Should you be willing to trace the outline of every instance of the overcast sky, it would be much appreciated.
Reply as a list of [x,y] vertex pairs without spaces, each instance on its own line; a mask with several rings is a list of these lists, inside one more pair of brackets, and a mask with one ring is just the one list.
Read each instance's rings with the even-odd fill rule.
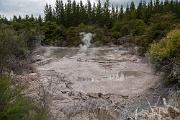
[[[54,5],[54,4],[56,0],[0,0],[0,15],[4,15],[9,18],[13,16],[14,15],[24,15],[28,14],[29,15],[33,14],[34,16],[43,15],[43,10],[46,3],[48,3]],[[124,4],[122,5],[128,4],[126,3],[133,1],[131,0],[110,0],[111,3],[115,5],[119,5]],[[96,2],[99,0],[89,0],[92,2]],[[82,0],[85,4],[87,1],[88,0]],[[140,1],[138,0],[134,0],[136,3]],[[62,0],[65,2],[68,0]],[[79,2],[80,0],[75,0]]]

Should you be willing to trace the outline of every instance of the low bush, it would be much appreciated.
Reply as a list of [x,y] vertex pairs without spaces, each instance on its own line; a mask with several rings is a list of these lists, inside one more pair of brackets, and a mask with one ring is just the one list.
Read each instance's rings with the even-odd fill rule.
[[0,27],[0,73],[4,72],[9,72],[12,70],[17,73],[21,72],[25,69],[21,69],[24,67],[29,63],[25,63],[25,62],[27,58],[30,54],[30,51],[35,48],[37,44],[40,45],[40,43],[43,38],[43,37],[35,28],[33,29],[27,30],[29,29],[20,29],[17,31],[14,30],[12,26],[3,24],[1,24]]
[[111,29],[114,31],[120,32],[122,36],[123,34],[123,36],[126,35],[135,35],[133,36],[139,35],[143,35],[143,34],[146,30],[146,25],[142,20],[134,19],[136,20],[124,21],[125,22],[118,21],[115,23],[113,28]]
[[47,120],[48,118],[46,111],[42,110],[34,105],[26,98],[21,95],[22,89],[21,87],[14,84],[12,82],[9,77],[8,77],[4,75],[0,75],[0,111],[0,120]]
[[44,31],[45,38],[46,39],[42,40],[42,44],[45,45],[51,45],[58,46],[62,46],[64,45],[65,35],[65,30],[63,29],[66,29],[62,26],[57,25],[55,22],[46,22],[44,26],[42,28],[43,33]]
[[24,40],[22,40],[20,36],[18,36],[17,32],[13,30],[13,29],[6,25],[0,25],[0,73],[4,71],[4,70],[7,71],[11,69],[12,63],[17,63],[15,62],[17,59],[21,59],[25,58],[26,53],[28,49]]
[[171,80],[167,82],[178,82],[179,79],[180,81],[180,76],[179,72],[180,66],[180,33],[180,29],[176,29],[168,33],[166,37],[164,38],[158,43],[153,44],[150,49],[150,54],[152,62],[157,70],[162,71],[166,74],[164,74],[164,79],[169,80]]

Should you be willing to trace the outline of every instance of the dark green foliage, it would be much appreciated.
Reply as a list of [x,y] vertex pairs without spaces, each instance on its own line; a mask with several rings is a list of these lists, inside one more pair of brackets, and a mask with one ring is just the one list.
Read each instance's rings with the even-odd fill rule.
[[108,42],[110,42],[108,38],[107,39],[107,34],[108,34],[106,30],[101,28],[97,28],[95,31],[95,35],[93,39],[93,44],[94,42],[95,46],[98,46],[106,44]]
[[14,23],[16,24],[12,24],[12,26],[4,24],[0,24],[0,73],[4,72],[5,71],[10,71],[12,70],[18,73],[21,72],[22,72],[22,68],[28,67],[24,61],[30,53],[30,49],[31,51],[38,43],[39,45],[42,38],[40,34],[36,28],[31,29],[31,28],[20,27],[20,26],[24,26],[24,24],[21,24],[17,22]]
[[[82,23],[86,25],[90,25],[95,26],[102,29],[107,29],[110,37],[117,39],[120,37],[128,35],[134,36],[138,38],[135,42],[140,45],[143,51],[142,54],[144,54],[148,49],[149,45],[154,41],[158,41],[165,36],[167,32],[174,28],[173,24],[176,24],[175,20],[179,19],[179,15],[180,7],[178,1],[168,1],[162,2],[158,0],[153,1],[151,0],[148,4],[143,0],[141,0],[138,6],[135,6],[134,2],[131,2],[131,4],[127,5],[125,12],[122,4],[120,7],[111,5],[109,0],[102,2],[98,0],[97,4],[93,4],[88,0],[85,5],[81,0],[80,2],[68,0],[65,3],[61,0],[56,0],[54,9],[51,5],[46,4],[44,12],[45,14],[44,22],[40,16],[37,18],[33,17],[33,15],[29,16],[27,15],[24,19],[20,16],[14,16],[13,22],[10,22],[16,31],[26,28],[29,30],[35,28],[44,33],[45,37],[41,44],[45,45],[68,46],[73,46],[73,45],[77,46],[79,37],[79,33],[75,32],[80,30],[78,26]],[[1,17],[0,21],[7,22],[5,17]],[[109,43],[112,41],[110,39]]]
[[[177,26],[174,26],[175,24],[178,25],[177,20],[176,22],[175,16],[171,13],[168,13],[164,14],[158,14],[151,17],[149,21],[150,21],[151,24],[145,27],[147,27],[146,31],[144,31],[144,34],[143,34],[137,38],[136,43],[140,47],[139,51],[141,55],[142,55],[147,52],[147,51],[152,43],[155,42],[159,42],[160,40],[161,39],[166,36],[167,33],[171,30],[175,28]],[[163,22],[158,22],[161,21]]]
[[[25,56],[27,49],[27,47],[25,41],[22,40],[20,36],[18,36],[18,34],[10,27],[6,25],[2,24],[1,26],[0,24],[0,73],[4,71],[5,70],[12,69],[12,66],[17,65],[16,63],[16,59],[23,59]],[[12,65],[13,64],[15,65]]]
[[66,33],[66,39],[67,43],[65,44],[69,44],[66,46],[70,45],[71,46],[79,46],[81,42],[80,38],[79,35],[80,37],[79,33],[79,29],[76,27],[69,27]]
[[45,21],[54,21],[54,17],[53,12],[51,5],[46,4],[44,12],[45,14]]
[[28,72],[32,72],[32,68],[29,64],[29,57],[32,49],[33,49],[38,45],[40,45],[40,41],[41,41],[43,37],[40,31],[40,26],[44,24],[40,16],[37,20],[33,15],[30,16],[32,17],[27,16],[24,18],[20,17],[22,16],[16,17],[15,15],[12,21],[5,20],[7,19],[3,17],[1,18],[0,16],[0,120],[44,120],[48,119],[48,117],[46,111],[41,109],[41,108],[34,105],[32,101],[22,95],[22,88],[16,84],[15,84],[13,80],[10,80],[10,78],[4,75],[1,74],[6,73],[10,73],[10,71],[12,71],[16,74],[18,74]]
[[26,98],[21,95],[22,88],[19,86],[15,86],[10,79],[10,78],[4,75],[0,75],[0,111],[0,120],[47,120],[48,118],[48,117],[45,111],[41,110],[34,105]]
[[43,27],[42,29],[44,33],[45,37],[45,38],[42,42],[43,45],[51,45],[60,46],[64,46],[63,40],[64,42],[64,34],[65,36],[63,28],[64,30],[64,27],[63,26],[59,26],[54,22],[52,22],[48,21]]
[[[82,23],[87,24],[97,24],[101,26],[113,27],[112,26],[112,20],[114,16],[111,16],[111,13],[109,9],[110,5],[109,0],[106,0],[106,3],[105,1],[104,6],[102,5],[100,0],[99,0],[97,5],[92,5],[92,4],[89,0],[85,6],[81,0],[78,4],[76,1],[74,1],[68,0],[67,3],[64,4],[62,0],[56,0],[55,9],[51,9],[53,8],[49,5],[46,5],[45,8],[45,21],[58,21],[56,22],[60,25],[61,24],[66,27],[77,26]],[[53,13],[52,11],[54,11],[54,15]]]
[[133,36],[139,35],[143,35],[143,34],[146,30],[146,26],[147,28],[146,24],[141,20],[135,19],[133,20],[132,20],[124,22],[119,22],[119,21],[115,23],[113,28],[111,28],[115,31],[119,32],[123,35],[135,35]]

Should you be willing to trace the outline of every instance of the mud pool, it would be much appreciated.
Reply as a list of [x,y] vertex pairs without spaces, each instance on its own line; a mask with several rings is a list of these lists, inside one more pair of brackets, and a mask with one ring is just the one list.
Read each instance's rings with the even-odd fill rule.
[[138,57],[130,50],[121,46],[117,47],[110,47],[88,48],[86,50],[82,50],[79,48],[43,47],[40,49],[44,52],[35,56],[39,60],[35,63],[37,71],[40,75],[40,80],[43,85],[46,89],[50,96],[49,101],[49,106],[52,113],[53,119],[60,120],[87,120],[100,120],[119,119],[122,115],[122,111],[118,107],[128,98],[140,95],[155,84],[158,79],[158,76],[155,76],[149,64],[142,61],[142,59]]

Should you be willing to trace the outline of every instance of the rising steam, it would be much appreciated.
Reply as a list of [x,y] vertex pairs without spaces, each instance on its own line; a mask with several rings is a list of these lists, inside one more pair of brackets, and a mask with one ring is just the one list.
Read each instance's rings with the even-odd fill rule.
[[80,50],[82,51],[86,51],[91,45],[91,42],[93,35],[92,33],[81,32],[80,34],[82,43],[80,46]]

